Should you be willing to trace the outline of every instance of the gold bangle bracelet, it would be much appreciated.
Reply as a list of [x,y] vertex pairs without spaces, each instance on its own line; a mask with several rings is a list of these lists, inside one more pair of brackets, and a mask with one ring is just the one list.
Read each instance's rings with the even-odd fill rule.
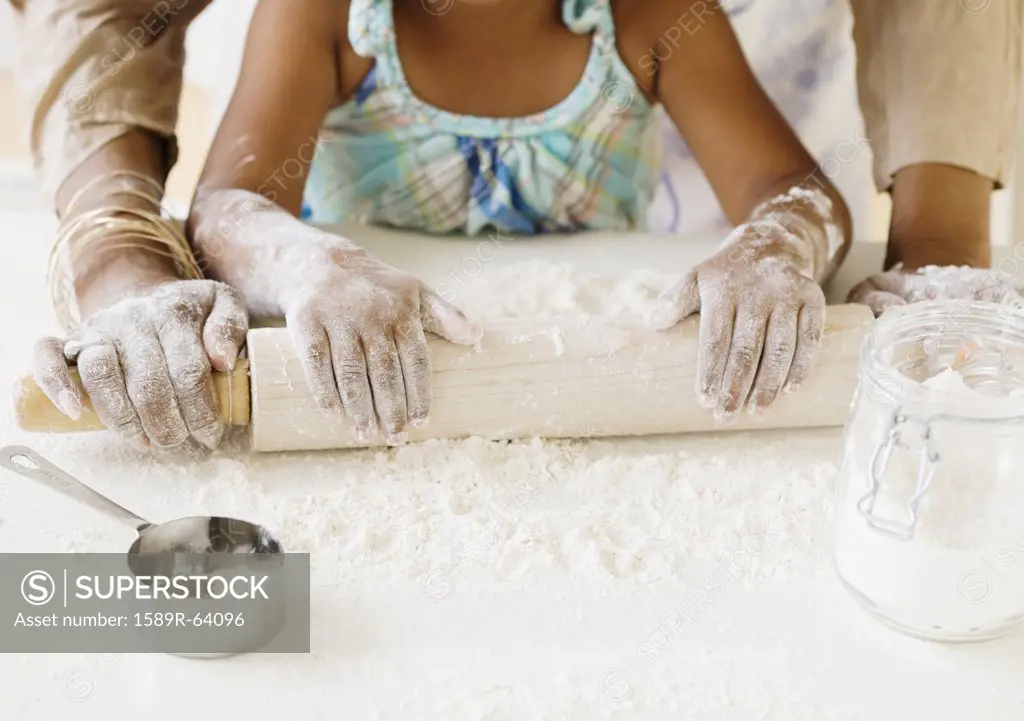
[[[74,269],[76,261],[87,248],[101,242],[106,243],[108,249],[143,249],[172,260],[181,276],[188,279],[202,279],[203,275],[185,235],[177,221],[164,215],[160,197],[164,189],[156,180],[132,171],[119,171],[98,177],[79,190],[67,205],[59,232],[50,253],[48,268],[48,281],[54,310],[64,330],[72,330],[82,322],[77,306],[74,284]],[[150,194],[132,186],[106,190],[105,197],[121,195],[142,200],[153,205],[153,210],[115,204],[78,212],[78,208],[90,190],[119,176],[135,179],[151,186],[154,193]],[[122,245],[112,245],[120,236],[126,239]],[[152,242],[163,248],[154,248]]]

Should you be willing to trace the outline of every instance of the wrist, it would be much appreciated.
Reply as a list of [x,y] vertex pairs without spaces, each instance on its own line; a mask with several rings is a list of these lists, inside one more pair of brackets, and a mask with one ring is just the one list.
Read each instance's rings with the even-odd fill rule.
[[730,262],[737,261],[753,264],[769,261],[775,264],[784,263],[802,274],[813,278],[815,270],[814,248],[806,241],[773,219],[761,219],[738,226],[726,241],[723,251]]
[[904,168],[896,174],[892,191],[893,209],[885,265],[886,269],[902,262],[905,269],[911,270],[928,265],[963,265],[986,268],[991,266],[990,201],[993,184],[991,180],[965,169],[937,164],[921,164]]
[[784,238],[790,260],[801,273],[821,282],[833,273],[849,247],[851,227],[848,209],[839,193],[827,184],[805,181],[778,186],[789,188],[767,199],[754,208],[751,214],[752,221],[773,221],[785,231]]
[[276,284],[276,305],[286,315],[292,309],[326,286],[342,282],[341,273],[352,268],[360,258],[368,257],[365,251],[347,244],[344,240],[324,232],[323,242],[283,246],[275,256],[280,266]]
[[930,265],[941,266],[967,266],[975,268],[991,268],[991,247],[988,239],[965,241],[965,236],[949,236],[927,237],[919,232],[910,232],[905,234],[890,233],[884,267],[889,270],[899,262],[904,270],[911,271]]
[[338,266],[362,251],[343,238],[306,224],[266,197],[244,188],[199,187],[187,222],[192,243],[205,263],[208,277],[224,282],[238,289],[246,298],[252,312],[261,317],[277,317],[284,314],[308,296],[311,286],[318,285],[331,276]]
[[76,262],[74,284],[76,300],[82,321],[86,320],[95,313],[126,297],[143,293],[163,283],[181,279],[173,260],[159,254],[156,248],[109,248],[95,247],[86,259]]

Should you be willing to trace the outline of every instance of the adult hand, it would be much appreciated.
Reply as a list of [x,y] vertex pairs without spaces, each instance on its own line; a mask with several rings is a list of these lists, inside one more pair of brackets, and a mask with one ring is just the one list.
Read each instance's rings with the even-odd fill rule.
[[1024,301],[1011,276],[994,269],[975,268],[966,266],[927,266],[914,271],[905,271],[898,265],[890,270],[873,275],[854,287],[848,295],[848,302],[867,304],[877,317],[891,307],[929,300],[969,300],[1005,304],[1024,308]]
[[700,312],[700,345],[697,374],[697,395],[703,406],[715,409],[717,419],[729,420],[745,405],[752,414],[773,404],[780,390],[795,391],[806,378],[815,361],[823,331],[826,304],[824,294],[795,248],[800,248],[800,241],[779,224],[768,220],[739,226],[732,232],[721,251],[692,270],[683,280],[662,294],[648,319],[650,326],[665,330],[695,312]]
[[[211,449],[219,444],[223,431],[212,384],[211,370],[228,371],[233,367],[240,347],[244,344],[248,323],[247,310],[236,292],[224,283],[202,280],[166,282],[91,314],[85,324],[67,338],[43,337],[34,348],[34,373],[36,381],[53,403],[69,417],[78,418],[82,410],[82,391],[86,392],[102,423],[140,446],[173,447],[191,437]],[[75,382],[69,370],[72,363],[77,365],[81,386]]]
[[325,258],[316,272],[295,278],[284,297],[285,314],[315,399],[324,413],[345,413],[357,440],[365,443],[380,429],[390,445],[406,441],[408,424],[418,428],[427,422],[431,400],[431,368],[426,345],[425,330],[458,344],[472,345],[480,341],[481,329],[415,278],[381,262],[361,250],[345,251],[341,258]]

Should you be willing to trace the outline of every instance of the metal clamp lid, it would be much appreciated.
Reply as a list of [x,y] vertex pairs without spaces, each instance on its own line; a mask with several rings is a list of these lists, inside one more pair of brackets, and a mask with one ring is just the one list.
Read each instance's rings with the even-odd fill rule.
[[[918,522],[918,507],[934,478],[941,456],[932,446],[931,420],[920,421],[901,414],[898,408],[893,414],[885,440],[877,447],[868,470],[870,489],[857,503],[857,509],[870,527],[882,533],[903,541],[911,540],[914,536]],[[875,513],[875,506],[883,475],[887,468],[893,452],[897,448],[914,450],[904,442],[900,427],[914,421],[923,427],[921,447],[916,450],[920,458],[915,489],[907,503],[909,521],[905,522],[880,516]]]

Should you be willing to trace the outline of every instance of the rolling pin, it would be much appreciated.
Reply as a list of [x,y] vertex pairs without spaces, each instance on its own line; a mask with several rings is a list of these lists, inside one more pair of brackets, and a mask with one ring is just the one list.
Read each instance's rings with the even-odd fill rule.
[[[422,429],[409,429],[410,441],[477,436],[491,439],[605,437],[730,430],[843,426],[857,384],[859,350],[874,318],[866,305],[829,306],[822,345],[815,368],[798,393],[783,394],[758,418],[742,413],[730,424],[717,424],[711,411],[699,406],[695,392],[698,346],[698,316],[688,318],[667,331],[657,331],[605,320],[511,321],[488,324],[479,348],[466,348],[428,335],[428,346],[432,367],[433,399],[429,423]],[[343,419],[323,416],[312,397],[288,330],[283,328],[250,329],[247,340],[248,359],[240,359],[232,374],[215,374],[214,381],[222,419],[228,426],[249,426],[251,446],[254,451],[289,451],[360,447]],[[80,419],[72,421],[52,405],[31,377],[24,377],[15,392],[15,416],[22,430],[59,433],[98,430],[104,428],[88,403]]]

